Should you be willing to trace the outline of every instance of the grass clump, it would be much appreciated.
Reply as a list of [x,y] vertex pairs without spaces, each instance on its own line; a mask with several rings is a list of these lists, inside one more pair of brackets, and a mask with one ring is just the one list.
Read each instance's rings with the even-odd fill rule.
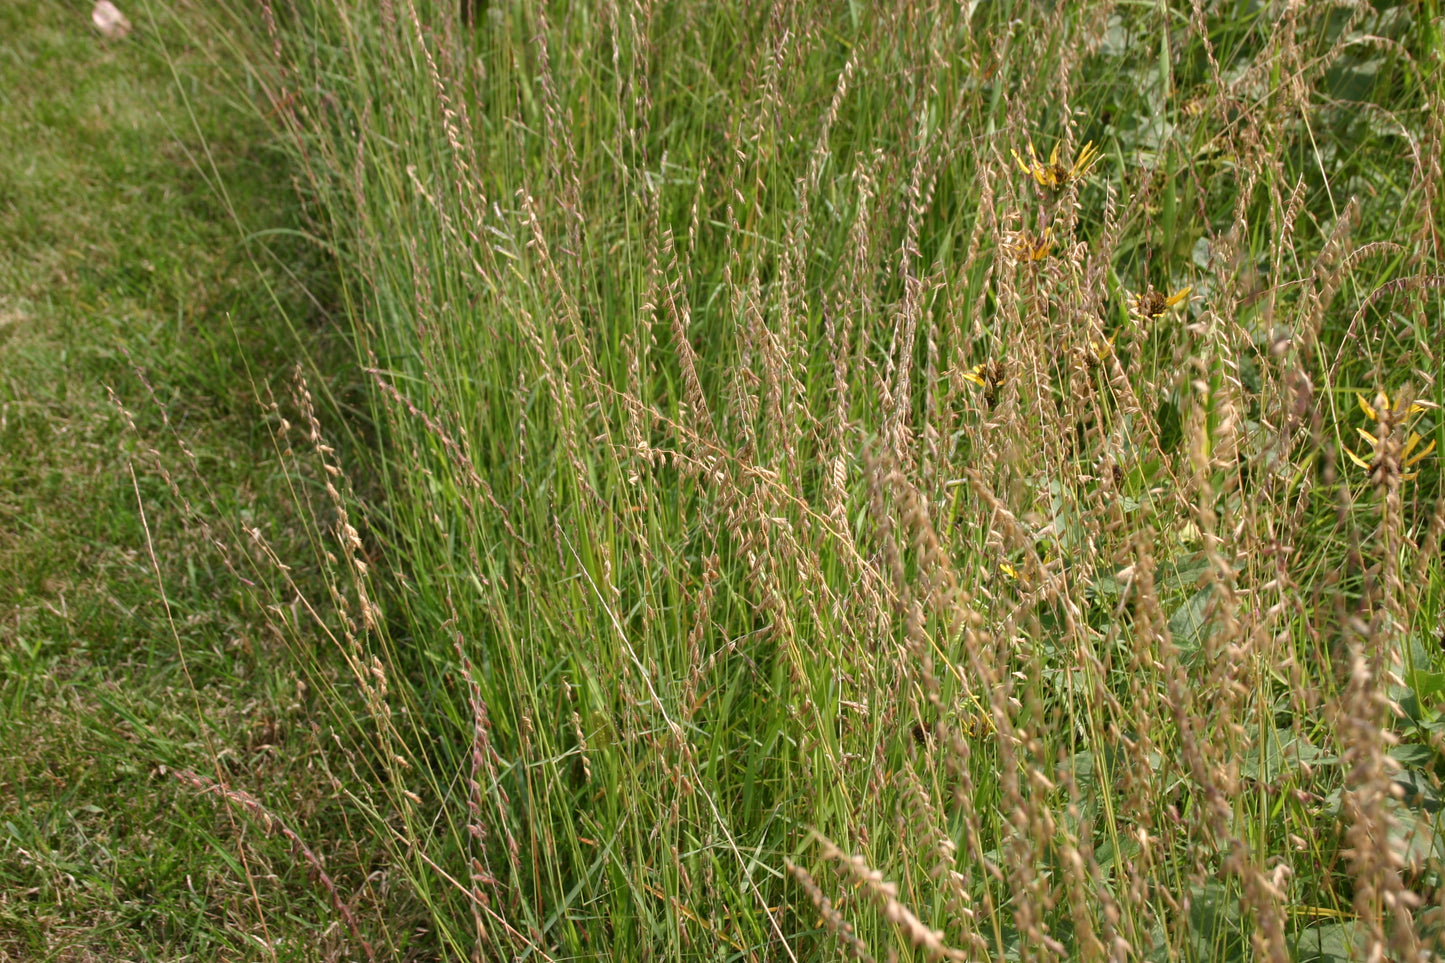
[[346,785],[426,912],[426,929],[378,947],[472,958],[1294,959],[1413,957],[1438,950],[1441,655],[1439,432],[1440,36],[1431,5],[1000,3],[931,8],[879,5],[489,4],[297,2],[263,7],[254,80],[292,148],[313,219],[337,253],[357,356],[369,371],[380,500],[329,485],[317,518],[330,527],[335,581],[323,597],[354,678],[334,707],[367,720],[372,741]]

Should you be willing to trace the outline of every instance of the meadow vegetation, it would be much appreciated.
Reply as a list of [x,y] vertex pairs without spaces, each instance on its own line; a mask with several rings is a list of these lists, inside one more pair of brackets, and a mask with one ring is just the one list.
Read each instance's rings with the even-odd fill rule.
[[[253,74],[293,151],[317,234],[336,251],[357,357],[370,373],[378,446],[363,467],[380,501],[333,489],[329,630],[354,672],[331,696],[357,720],[355,797],[428,915],[426,946],[475,958],[1231,959],[1410,958],[1437,950],[1442,669],[1439,481],[1441,44],[1433,4],[1132,3],[435,5],[405,0],[366,5],[300,1],[267,5],[253,48],[270,56]],[[325,432],[293,417],[289,443],[318,445]]]
[[[1440,380],[1445,74],[1437,4],[1346,2],[755,4],[276,0],[212,16],[233,84],[286,152],[302,220],[291,238],[331,266],[331,316],[352,350],[305,368],[269,364],[262,412],[297,537],[237,524],[227,503],[152,496],[222,532],[278,663],[306,684],[307,766],[326,773],[325,807],[208,763],[180,771],[186,801],[253,830],[215,842],[235,858],[288,852],[332,938],[328,955],[391,959],[1414,960],[1445,953],[1441,780],[1445,752]],[[262,921],[294,912],[274,888],[254,900]],[[276,299],[275,315],[295,321],[305,304]]]

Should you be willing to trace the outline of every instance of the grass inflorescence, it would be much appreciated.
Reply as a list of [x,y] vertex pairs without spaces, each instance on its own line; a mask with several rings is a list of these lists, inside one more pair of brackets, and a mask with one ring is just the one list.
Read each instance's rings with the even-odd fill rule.
[[954,5],[478,4],[300,0],[264,4],[251,29],[262,109],[290,145],[314,229],[335,251],[356,357],[372,378],[375,455],[348,465],[324,447],[330,590],[312,601],[354,673],[332,708],[365,724],[369,747],[348,757],[346,789],[415,898],[418,918],[372,920],[374,952],[493,959],[1222,959],[1411,958],[1437,949],[1442,672],[1439,435],[1441,67],[1434,5],[1002,3]]

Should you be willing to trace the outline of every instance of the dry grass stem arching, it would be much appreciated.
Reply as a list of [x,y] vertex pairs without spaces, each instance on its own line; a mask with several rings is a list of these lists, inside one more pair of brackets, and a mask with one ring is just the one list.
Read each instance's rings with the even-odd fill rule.
[[785,868],[790,872],[818,910],[824,924],[831,933],[843,943],[852,958],[873,963],[874,959],[868,951],[867,945],[857,937],[853,926],[845,919],[811,876],[804,868],[785,860]]
[[304,860],[315,881],[326,894],[339,919],[346,925],[353,939],[361,948],[368,961],[375,961],[376,955],[371,943],[362,936],[358,923],[349,905],[341,897],[336,885],[326,872],[320,859],[304,842],[297,833],[267,809],[261,802],[245,791],[233,788],[186,770],[178,770],[173,773],[176,779],[204,794],[214,795],[236,806],[254,820],[265,834],[279,833],[291,844],[293,852]]
[[820,840],[820,852],[823,858],[837,862],[851,879],[865,890],[868,896],[876,902],[887,919],[899,928],[906,938],[930,960],[964,961],[968,959],[967,953],[943,944],[942,933],[926,927],[911,910],[897,899],[897,886],[884,880],[882,874],[869,868],[862,856],[848,856],[827,840]]

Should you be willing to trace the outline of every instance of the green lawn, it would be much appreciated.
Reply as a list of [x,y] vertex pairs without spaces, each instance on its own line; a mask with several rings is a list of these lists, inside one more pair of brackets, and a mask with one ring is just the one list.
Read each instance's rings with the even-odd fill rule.
[[[264,398],[289,396],[294,358],[324,350],[328,307],[301,294],[325,286],[305,245],[276,234],[278,258],[245,243],[230,207],[242,212],[246,230],[295,228],[298,215],[286,165],[259,124],[213,85],[212,52],[190,41],[183,26],[200,22],[192,10],[161,29],[141,9],[126,9],[138,30],[123,42],[105,42],[90,24],[88,3],[18,0],[0,4],[0,253],[0,960],[313,958],[327,946],[302,864],[172,777],[177,767],[220,773],[283,812],[325,812],[333,792],[310,761],[318,738],[297,671],[243,580],[249,562],[237,526],[257,526],[282,556],[305,549],[305,531],[279,478]],[[282,317],[300,318],[305,330],[293,336]]]

